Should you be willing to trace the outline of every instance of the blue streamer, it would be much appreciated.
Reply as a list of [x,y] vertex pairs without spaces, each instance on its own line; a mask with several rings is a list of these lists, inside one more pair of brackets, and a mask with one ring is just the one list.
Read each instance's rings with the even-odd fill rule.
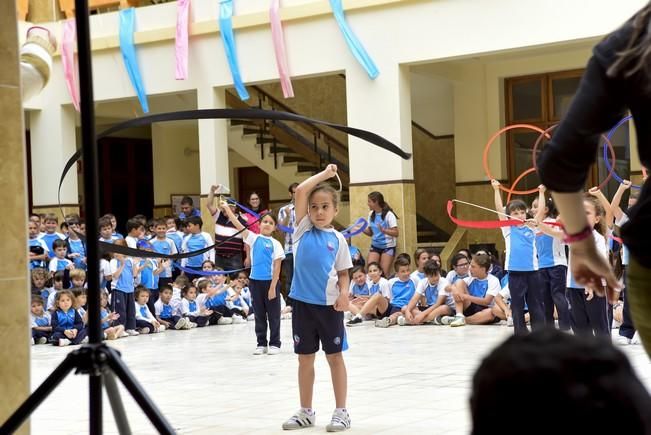
[[243,82],[241,76],[238,62],[234,36],[232,25],[233,5],[233,0],[220,0],[219,23],[221,37],[224,45],[224,49],[231,72],[235,88],[241,100],[245,101],[249,99],[249,95]]
[[148,113],[149,111],[147,96],[142,79],[136,55],[135,47],[133,39],[133,35],[135,30],[135,7],[119,10],[120,26],[119,33],[120,47],[125,67],[133,87],[136,93],[144,113]]
[[[607,135],[607,140],[612,140],[612,137],[620,126],[628,122],[632,117],[630,114],[622,119],[611,129]],[[607,172],[611,172],[612,166],[609,160],[608,151],[608,147],[606,143],[604,143],[603,148],[603,158],[606,168]],[[621,184],[623,180],[615,170],[612,173],[613,178]],[[641,189],[641,185],[632,184],[631,187],[633,189]]]
[[330,0],[330,4],[335,18],[345,40],[354,56],[364,68],[371,79],[375,79],[379,74],[379,70],[367,52],[346,21],[341,0]]

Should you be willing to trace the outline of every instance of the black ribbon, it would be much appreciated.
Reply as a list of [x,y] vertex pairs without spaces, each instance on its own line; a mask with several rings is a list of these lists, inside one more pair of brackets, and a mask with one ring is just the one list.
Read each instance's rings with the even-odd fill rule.
[[[251,108],[249,109],[205,109],[173,112],[149,115],[122,122],[111,127],[98,134],[96,140],[104,138],[118,132],[132,128],[150,125],[154,123],[184,120],[217,119],[292,121],[299,122],[310,125],[324,125],[364,140],[376,146],[392,153],[406,160],[411,158],[411,154],[404,151],[399,147],[381,136],[369,131],[311,118],[288,112]],[[101,251],[117,253],[129,256],[174,259],[188,258],[203,254],[217,247],[240,234],[245,228],[222,242],[199,250],[180,254],[164,254],[120,246],[105,242],[99,242],[99,247]],[[61,176],[58,188],[58,202],[61,209],[60,193],[63,181],[74,164],[81,159],[82,150],[78,149],[67,161]]]

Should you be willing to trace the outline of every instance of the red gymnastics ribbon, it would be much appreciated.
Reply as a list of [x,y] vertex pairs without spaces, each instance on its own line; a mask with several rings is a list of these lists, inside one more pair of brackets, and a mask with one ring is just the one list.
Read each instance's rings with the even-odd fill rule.
[[447,211],[448,215],[452,222],[459,226],[464,228],[485,229],[495,229],[505,227],[522,225],[524,221],[513,219],[502,220],[488,221],[476,221],[462,220],[457,218],[452,215],[453,204],[453,200],[449,200],[447,203]]

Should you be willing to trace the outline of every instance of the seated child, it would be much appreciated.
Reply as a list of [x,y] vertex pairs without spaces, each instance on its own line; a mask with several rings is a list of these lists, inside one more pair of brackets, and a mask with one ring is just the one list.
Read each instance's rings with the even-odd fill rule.
[[53,333],[51,339],[52,343],[56,346],[66,346],[72,344],[79,344],[88,342],[87,334],[88,332],[79,313],[73,307],[74,296],[70,290],[61,290],[56,293],[54,304],[55,311],[52,315],[52,329]]
[[179,311],[175,311],[171,304],[173,294],[172,287],[168,285],[164,285],[160,287],[159,298],[155,304],[155,316],[159,323],[167,329],[174,329],[178,330],[185,329],[192,329],[192,323],[186,318],[181,316]]
[[149,309],[148,304],[150,294],[150,290],[141,285],[136,288],[134,296],[135,300],[135,306],[136,328],[140,334],[163,332],[166,328],[158,322]]
[[398,317],[398,324],[402,326],[405,325],[418,325],[431,322],[437,324],[441,324],[440,319],[444,316],[448,316],[454,314],[455,303],[451,293],[452,288],[448,281],[440,275],[440,268],[437,262],[429,260],[423,266],[425,278],[420,281],[413,296],[409,302],[402,316]]
[[51,288],[47,288],[46,285],[49,277],[47,271],[42,268],[36,268],[31,270],[31,280],[32,284],[31,291],[32,296],[41,296],[45,304],[51,292],[55,291]]
[[[219,286],[214,282],[204,277],[197,279],[197,285],[196,285],[198,293],[196,300],[199,310],[204,310],[209,309],[207,305],[213,296],[222,292],[227,294],[228,286]],[[221,317],[220,313],[213,310],[209,310],[213,312],[208,319],[208,325],[218,325]]]
[[52,312],[56,310],[54,304],[56,295],[59,291],[63,290],[64,284],[64,272],[59,271],[55,273],[54,277],[52,278],[52,282],[53,286],[48,297],[46,305],[46,309]]
[[81,269],[72,269],[69,273],[71,288],[86,288],[86,272]]
[[490,266],[490,258],[486,255],[474,255],[470,264],[470,277],[460,279],[453,287],[453,297],[455,301],[456,316],[444,316],[441,320],[442,324],[454,327],[463,326],[467,323],[470,324],[486,324],[495,323],[495,317],[491,309],[494,298],[499,292],[501,288],[499,280],[495,276],[488,273]]
[[51,317],[50,312],[44,311],[43,300],[39,295],[33,295],[31,302],[31,313],[32,335],[32,344],[46,344],[52,334]]
[[231,282],[231,285],[228,289],[228,295],[226,298],[226,306],[235,313],[232,316],[233,323],[244,323],[249,311],[249,307],[241,294],[241,292],[244,286],[244,280],[240,280],[236,279]]
[[103,330],[105,339],[110,340],[114,340],[118,338],[128,337],[129,336],[126,332],[123,325],[111,326],[111,323],[119,317],[118,313],[109,311],[108,306],[108,294],[103,291],[100,294],[101,316],[101,326]]
[[87,294],[85,289],[81,288],[74,288],[70,290],[74,296],[73,307],[79,314],[85,326],[88,322],[88,315],[86,309],[84,308],[87,302]]
[[[495,303],[491,309],[494,316],[502,320],[506,320],[507,326],[512,327],[513,323],[512,311],[510,306],[511,296],[508,284],[508,273],[506,273],[500,282],[502,288],[494,300]],[[525,306],[525,322],[529,324],[529,314]]]
[[61,239],[58,239],[53,241],[54,257],[50,260],[48,268],[52,276],[56,272],[66,270],[70,270],[74,269],[74,265],[72,261],[66,258],[67,252],[67,244],[65,240]]
[[189,285],[182,290],[183,298],[181,302],[181,312],[183,316],[187,318],[190,322],[195,323],[199,327],[207,326],[209,319],[213,312],[213,311],[207,308],[200,308],[196,301],[197,293],[197,288],[193,285]]
[[351,278],[349,289],[349,294],[350,300],[348,310],[352,315],[356,315],[370,298],[371,294],[369,283],[367,277],[365,267],[357,265],[351,271]]

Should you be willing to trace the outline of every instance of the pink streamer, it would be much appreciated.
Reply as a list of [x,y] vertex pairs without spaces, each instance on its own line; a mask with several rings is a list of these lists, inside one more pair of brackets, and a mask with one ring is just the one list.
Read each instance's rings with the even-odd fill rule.
[[190,0],[178,0],[176,36],[175,46],[176,48],[176,71],[175,76],[176,80],[185,80],[188,76],[188,37]]
[[287,98],[293,98],[294,94],[288,67],[285,47],[284,36],[279,13],[279,0],[271,0],[271,6],[269,11],[273,42],[279,76],[284,97]]
[[80,97],[78,81],[78,70],[75,57],[74,48],[76,44],[76,29],[75,18],[69,19],[64,22],[61,50],[62,61],[64,73],[64,77],[68,91],[72,100],[73,105],[78,112],[80,111]]

